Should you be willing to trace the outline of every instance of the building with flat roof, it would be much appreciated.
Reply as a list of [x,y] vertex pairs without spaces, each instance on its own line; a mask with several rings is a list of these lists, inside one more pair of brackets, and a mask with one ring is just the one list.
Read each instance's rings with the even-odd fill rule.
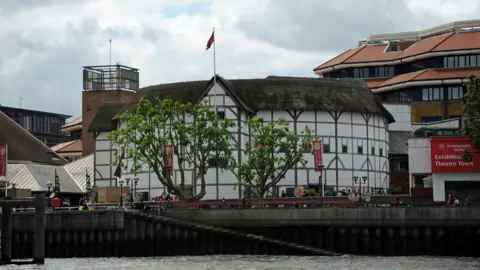
[[67,119],[71,117],[70,115],[59,114],[55,113],[19,108],[0,106],[0,111],[14,121],[39,140],[49,147],[62,143],[70,141],[71,137],[62,133],[61,128],[65,123]]

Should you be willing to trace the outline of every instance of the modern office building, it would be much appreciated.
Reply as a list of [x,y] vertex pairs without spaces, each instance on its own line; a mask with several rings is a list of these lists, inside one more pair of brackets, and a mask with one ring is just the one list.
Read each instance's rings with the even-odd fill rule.
[[463,84],[469,75],[480,75],[480,20],[455,22],[416,32],[407,32],[387,34],[373,35],[366,40],[359,42],[359,46],[348,50],[315,68],[314,72],[322,77],[353,78],[363,78],[372,91],[381,97],[382,102],[389,104],[406,104],[411,106],[411,123],[437,121],[462,116],[461,99],[463,95]]
[[334,78],[361,78],[380,99],[397,121],[389,127],[390,133],[391,150],[402,149],[402,153],[394,152],[389,153],[392,158],[391,167],[392,181],[396,179],[397,184],[408,183],[407,174],[394,176],[397,169],[405,170],[405,160],[407,156],[406,147],[392,147],[396,145],[406,144],[406,132],[411,131],[411,124],[426,123],[460,117],[464,113],[461,100],[464,92],[464,83],[469,75],[480,75],[480,20],[454,22],[419,31],[372,35],[368,39],[360,41],[357,47],[348,50],[316,67],[313,72],[321,77]]
[[71,137],[62,133],[61,128],[65,123],[67,119],[72,116],[60,114],[19,108],[0,106],[0,111],[10,118],[46,145],[50,147],[62,143],[70,141]]
[[[143,97],[156,98],[170,98],[183,102],[206,102],[210,107],[216,106],[220,116],[228,118],[242,127],[248,117],[259,116],[266,121],[277,121],[280,117],[289,122],[291,130],[304,130],[307,126],[323,143],[323,179],[326,185],[336,190],[347,189],[358,186],[354,181],[354,177],[366,177],[367,181],[362,188],[388,189],[388,154],[389,148],[387,126],[395,120],[361,80],[343,79],[345,80],[270,76],[264,79],[228,80],[218,76],[215,85],[213,78],[209,81],[197,81],[155,85],[140,89],[131,102],[107,103],[100,106],[89,128],[95,139],[95,185],[100,186],[117,186],[117,179],[114,175],[115,168],[110,165],[118,160],[114,153],[118,150],[108,138],[106,134],[122,125],[113,118],[122,110],[134,108],[139,99]],[[204,199],[238,199],[245,196],[241,187],[236,189],[237,175],[237,168],[227,172],[212,168],[206,174],[206,194]],[[306,154],[307,164],[306,168],[296,168],[288,171],[282,181],[269,193],[278,195],[288,187],[302,187],[311,183],[318,183],[319,173],[315,171],[313,154]],[[138,191],[148,191],[151,197],[163,194],[163,186],[149,167],[143,172],[139,173]],[[243,128],[235,128],[235,148],[233,156],[239,162],[247,157],[242,153],[249,138],[248,132]],[[186,178],[185,185],[191,187],[195,193],[198,189],[194,168],[184,164]],[[173,177],[179,182],[180,173],[175,164]],[[126,157],[125,162],[128,168],[134,163]],[[134,177],[125,172],[122,178]]]

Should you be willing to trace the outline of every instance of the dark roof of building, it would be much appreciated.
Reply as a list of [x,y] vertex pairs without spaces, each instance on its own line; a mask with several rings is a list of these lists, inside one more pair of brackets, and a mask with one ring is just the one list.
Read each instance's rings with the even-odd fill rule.
[[88,130],[90,132],[108,131],[116,129],[116,124],[113,118],[126,104],[125,102],[111,102],[109,103],[105,103],[100,106]]
[[65,119],[72,117],[73,116],[68,115],[55,113],[42,111],[34,110],[19,108],[14,107],[0,106],[0,111],[5,113],[8,112],[17,112],[29,114],[41,115],[45,115],[57,117]]
[[0,112],[0,145],[8,144],[8,156],[9,160],[24,161],[29,161],[37,163],[58,165],[62,165],[68,163],[65,159],[57,154],[30,133],[7,116],[4,113]]
[[409,136],[410,138],[411,132],[409,131],[390,131],[389,134],[389,146],[390,146],[389,150],[389,154],[408,154],[408,146],[407,144]]
[[[362,80],[348,79],[310,78],[270,76],[264,79],[247,79],[227,80],[217,75],[217,81],[238,106],[247,111],[252,112],[260,110],[322,110],[331,111],[336,110],[363,113],[370,113],[384,115],[391,122],[395,121],[393,117],[384,107]],[[148,98],[152,100],[159,98],[169,98],[183,102],[199,102],[208,92],[213,85],[213,78],[208,81],[197,81],[150,86],[140,89],[136,96],[121,109],[116,112],[120,114],[134,109],[138,101],[142,98]],[[113,128],[111,120],[113,109],[107,113],[99,109],[89,131],[108,131]]]

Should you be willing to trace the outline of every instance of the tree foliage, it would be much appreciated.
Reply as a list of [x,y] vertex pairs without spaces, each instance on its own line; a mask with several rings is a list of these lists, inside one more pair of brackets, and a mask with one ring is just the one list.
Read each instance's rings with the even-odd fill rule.
[[[463,124],[462,130],[463,134],[472,138],[474,145],[476,149],[480,149],[480,77],[474,76],[473,75],[469,77],[469,80],[466,85],[466,91],[463,98],[464,116],[465,120]],[[466,152],[465,155],[465,159],[471,161],[471,154],[478,154],[479,152],[472,153]]]
[[288,122],[281,118],[278,122],[264,122],[262,118],[249,118],[246,123],[250,140],[246,143],[244,152],[247,158],[237,165],[239,174],[239,179],[237,184],[248,188],[255,192],[258,196],[261,205],[263,205],[263,200],[268,190],[276,185],[284,178],[287,171],[298,165],[305,166],[307,161],[303,158],[305,153],[311,153],[311,142],[313,138],[309,128],[297,133],[288,129]]
[[[136,174],[141,171],[144,164],[149,166],[150,170],[155,173],[160,182],[177,196],[183,202],[199,201],[206,194],[205,187],[205,175],[212,164],[223,169],[228,169],[232,164],[233,135],[228,129],[236,126],[233,122],[222,118],[205,106],[197,104],[175,102],[170,99],[157,100],[153,103],[146,99],[140,99],[135,111],[122,114],[118,119],[121,126],[109,134],[113,144],[125,147],[127,155],[135,161],[130,171]],[[187,195],[184,188],[187,168],[195,169],[195,185],[200,181],[200,190],[195,194]],[[179,172],[179,185],[175,185],[175,181],[168,168],[169,150],[165,145],[173,145],[174,155],[177,161],[174,165]],[[221,160],[224,162],[210,162]]]

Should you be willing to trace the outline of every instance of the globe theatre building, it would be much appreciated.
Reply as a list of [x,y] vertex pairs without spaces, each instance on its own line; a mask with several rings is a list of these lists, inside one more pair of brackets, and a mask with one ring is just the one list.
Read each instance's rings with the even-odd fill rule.
[[[249,140],[247,131],[244,125],[247,118],[260,116],[267,121],[276,121],[282,117],[289,122],[289,129],[296,131],[304,130],[308,126],[314,135],[323,141],[323,180],[327,186],[337,190],[353,188],[353,177],[368,177],[364,187],[387,189],[389,184],[389,165],[388,158],[389,146],[388,125],[394,121],[393,117],[384,107],[362,80],[349,79],[305,78],[270,76],[264,79],[227,80],[217,75],[215,84],[213,78],[208,81],[196,81],[156,85],[140,89],[129,102],[105,103],[99,107],[89,128],[94,137],[95,184],[100,187],[118,185],[118,179],[114,175],[117,146],[113,145],[106,135],[120,125],[114,118],[120,111],[131,110],[142,97],[169,98],[183,102],[203,102],[212,108],[217,107],[219,116],[230,119],[243,128],[233,130],[236,148],[233,154],[238,163],[247,158],[243,152],[245,142]],[[234,185],[237,180],[237,170],[225,171],[210,167],[206,177],[207,182],[205,199],[238,199],[243,197],[242,189]],[[315,172],[313,154],[306,154],[307,166],[292,169],[271,193],[275,195],[289,187],[301,187],[310,183],[319,183],[319,173]],[[138,176],[137,192],[147,191],[150,197],[160,196],[165,190],[155,174],[146,167]],[[194,175],[193,167],[186,171],[186,188],[190,187],[194,194],[198,187],[193,183]],[[124,170],[121,178],[134,178]],[[174,179],[179,182],[179,172],[174,170]],[[126,156],[124,162],[128,165],[132,161]]]

